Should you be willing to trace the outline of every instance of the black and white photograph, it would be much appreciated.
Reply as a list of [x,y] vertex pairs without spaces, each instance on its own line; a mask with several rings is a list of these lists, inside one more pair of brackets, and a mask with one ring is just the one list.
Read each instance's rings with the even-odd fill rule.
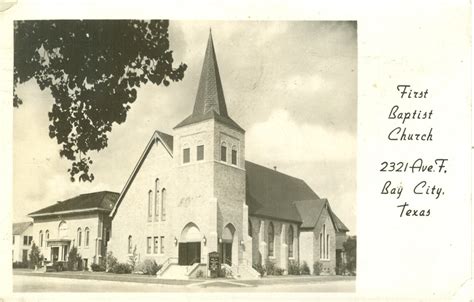
[[328,21],[262,21],[135,19],[16,19],[13,25],[13,176],[11,257],[13,293],[55,292],[297,292],[340,293],[355,292],[357,273],[357,190],[356,186],[358,98],[358,22],[354,20]]

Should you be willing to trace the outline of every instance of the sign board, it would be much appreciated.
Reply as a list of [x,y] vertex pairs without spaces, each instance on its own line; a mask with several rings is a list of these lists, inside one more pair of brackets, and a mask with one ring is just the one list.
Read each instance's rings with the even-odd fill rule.
[[218,277],[220,269],[220,265],[221,261],[220,260],[220,256],[218,252],[210,252],[208,255],[208,268],[210,275],[211,278],[215,278]]

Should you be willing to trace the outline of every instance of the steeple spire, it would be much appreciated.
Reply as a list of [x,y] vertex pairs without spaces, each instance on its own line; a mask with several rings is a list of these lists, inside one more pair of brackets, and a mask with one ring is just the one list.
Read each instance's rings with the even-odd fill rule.
[[228,117],[224,94],[219,72],[212,36],[212,32],[210,28],[208,41],[206,50],[199,84],[194,106],[193,115],[203,115],[213,110],[221,116]]
[[199,84],[192,114],[176,126],[175,128],[177,128],[210,119],[214,119],[219,121],[240,131],[245,132],[242,128],[230,118],[228,114],[221,80],[215,52],[212,35],[212,31],[210,28],[208,41],[203,63]]

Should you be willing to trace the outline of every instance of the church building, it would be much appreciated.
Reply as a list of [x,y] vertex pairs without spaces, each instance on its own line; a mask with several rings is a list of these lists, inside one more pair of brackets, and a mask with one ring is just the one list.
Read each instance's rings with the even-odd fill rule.
[[245,160],[245,130],[231,118],[227,109],[212,38],[210,33],[194,106],[191,114],[173,128],[172,135],[158,131],[154,132],[132,172],[110,214],[112,220],[111,235],[108,248],[120,262],[127,262],[131,255],[141,261],[150,258],[163,265],[157,276],[163,278],[191,277],[199,270],[206,270],[209,252],[218,252],[223,266],[229,269],[234,277],[253,278],[259,275],[253,266],[260,264],[266,265],[270,262],[287,272],[290,263],[307,263],[312,271],[314,262],[322,263],[322,274],[335,274],[336,262],[343,259],[342,243],[348,230],[332,210],[328,201],[321,198],[302,180]]

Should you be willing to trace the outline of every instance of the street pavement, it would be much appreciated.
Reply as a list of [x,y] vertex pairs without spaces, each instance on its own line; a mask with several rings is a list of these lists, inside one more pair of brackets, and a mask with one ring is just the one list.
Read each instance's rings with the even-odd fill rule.
[[117,281],[90,279],[82,279],[47,276],[40,274],[33,275],[21,274],[13,274],[13,291],[16,292],[355,292],[355,278],[351,277],[342,277],[335,279],[330,278],[326,280],[322,279],[299,277],[265,278],[264,282],[257,282],[221,279],[190,282],[186,284],[169,284],[131,281]]

